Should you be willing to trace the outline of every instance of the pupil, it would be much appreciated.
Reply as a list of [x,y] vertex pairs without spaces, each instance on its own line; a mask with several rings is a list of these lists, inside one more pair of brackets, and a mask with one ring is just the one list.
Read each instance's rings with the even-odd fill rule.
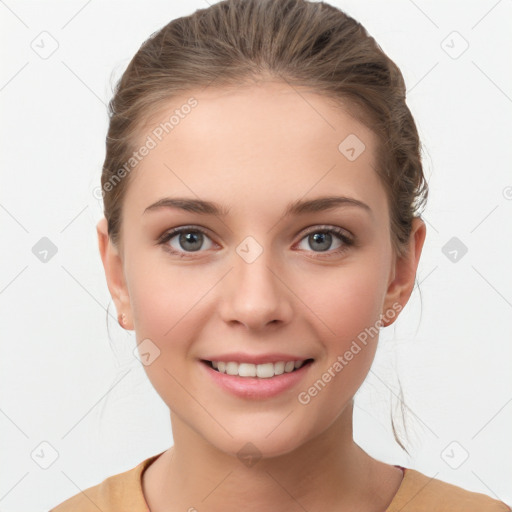
[[[182,248],[193,251],[199,250],[202,244],[202,233],[188,232],[190,233],[181,234],[179,242]],[[189,247],[183,245],[187,243],[191,243],[193,247],[187,246]]]
[[328,249],[331,244],[332,235],[329,233],[316,233],[312,235],[310,235],[310,242],[312,241],[317,242],[324,243],[323,246],[317,246],[320,250],[321,251],[329,250]]

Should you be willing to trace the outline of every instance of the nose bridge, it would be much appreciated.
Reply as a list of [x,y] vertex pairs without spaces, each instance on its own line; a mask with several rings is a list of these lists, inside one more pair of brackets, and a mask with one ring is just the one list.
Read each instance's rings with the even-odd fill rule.
[[224,296],[223,313],[225,321],[237,321],[253,328],[260,328],[271,322],[277,321],[284,322],[288,321],[291,313],[291,307],[286,287],[277,275],[276,260],[273,256],[270,248],[263,247],[254,237],[248,236],[236,247],[233,256],[233,269],[228,280],[228,288]]

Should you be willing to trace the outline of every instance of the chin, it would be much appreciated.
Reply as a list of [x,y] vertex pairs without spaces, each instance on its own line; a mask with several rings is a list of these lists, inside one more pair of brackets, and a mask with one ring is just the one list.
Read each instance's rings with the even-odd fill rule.
[[226,435],[221,438],[208,438],[205,440],[220,451],[237,458],[248,467],[250,467],[262,459],[277,457],[286,455],[300,448],[307,441],[304,437],[304,427],[299,425],[294,429],[286,428],[279,426],[275,429],[276,422],[272,427],[267,428],[263,428],[261,424],[253,423],[257,428],[245,429],[237,433],[230,431],[233,437]]

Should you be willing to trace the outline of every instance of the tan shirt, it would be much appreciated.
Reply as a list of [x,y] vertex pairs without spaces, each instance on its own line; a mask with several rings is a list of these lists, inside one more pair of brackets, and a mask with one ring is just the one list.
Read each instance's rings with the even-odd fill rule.
[[[404,476],[401,484],[392,501],[385,512],[511,512],[511,508],[502,502],[480,493],[475,493],[437,479],[431,478],[413,469],[404,468]],[[134,468],[122,473],[109,477],[99,484],[71,497],[48,512],[117,512],[150,512],[143,494],[141,478],[144,470],[164,452],[147,458]]]

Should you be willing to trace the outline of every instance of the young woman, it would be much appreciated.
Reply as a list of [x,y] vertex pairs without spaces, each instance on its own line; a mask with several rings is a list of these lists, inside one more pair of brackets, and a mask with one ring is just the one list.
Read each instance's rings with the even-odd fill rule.
[[122,77],[112,100],[102,185],[105,217],[97,224],[99,246],[108,284],[122,327],[135,331],[141,360],[152,384],[170,409],[174,443],[171,448],[62,502],[53,511],[151,512],[248,510],[396,512],[401,511],[511,511],[505,503],[429,477],[412,469],[383,463],[362,450],[353,440],[352,421],[354,396],[369,372],[377,348],[379,328],[393,324],[411,295],[426,232],[419,210],[427,198],[417,128],[405,101],[405,85],[400,71],[358,22],[330,5],[299,0],[226,0],[169,23],[143,43]]

